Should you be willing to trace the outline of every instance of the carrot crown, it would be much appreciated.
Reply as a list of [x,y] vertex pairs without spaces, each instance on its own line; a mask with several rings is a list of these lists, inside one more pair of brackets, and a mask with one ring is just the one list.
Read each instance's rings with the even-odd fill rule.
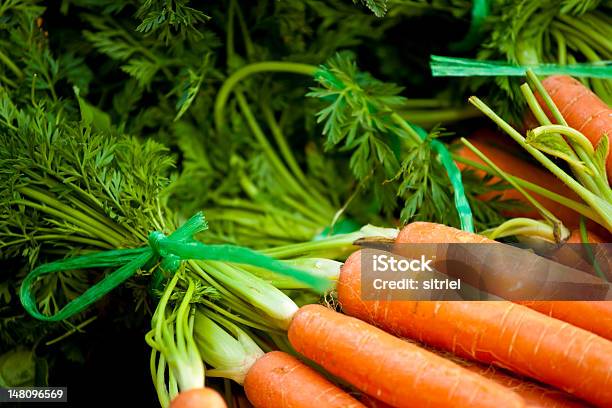
[[241,385],[244,381],[247,373],[251,367],[264,353],[245,331],[233,323],[219,315],[208,310],[200,310],[196,312],[194,328],[194,334],[196,343],[204,361],[213,367],[206,373],[212,377],[222,377],[232,379]]
[[194,316],[192,302],[196,286],[194,280],[188,278],[188,286],[181,300],[173,310],[168,308],[169,299],[174,293],[179,276],[184,274],[180,272],[175,274],[167,285],[153,316],[152,321],[152,329],[145,337],[146,342],[152,348],[150,365],[152,378],[162,407],[167,407],[178,391],[184,391],[205,387],[205,368],[193,337]]

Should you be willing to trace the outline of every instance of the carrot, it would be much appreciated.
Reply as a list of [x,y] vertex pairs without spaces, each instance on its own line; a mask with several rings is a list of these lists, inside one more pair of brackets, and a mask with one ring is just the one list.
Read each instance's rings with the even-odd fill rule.
[[181,391],[172,401],[169,408],[227,408],[225,401],[219,393],[213,389],[209,388],[195,388],[184,391]]
[[[558,75],[547,77],[542,83],[546,90],[561,113],[569,125],[583,133],[591,142],[595,146],[603,135],[606,134],[612,137],[612,109],[596,95],[577,80],[568,76]],[[612,181],[612,165],[611,154],[607,159],[606,165],[608,180]],[[543,106],[551,119],[552,117],[539,95],[537,95],[541,106]]]
[[[515,377],[509,373],[497,368],[493,366],[487,366],[454,357],[448,357],[463,367],[486,378],[495,382],[502,386],[510,389],[522,397],[529,408],[575,408],[588,407],[589,405],[562,391],[537,383]],[[367,394],[363,394],[360,399],[363,404],[369,408],[391,408],[393,407]]]
[[[510,389],[522,397],[529,408],[587,408],[589,405],[562,391],[544,386],[536,383],[514,377],[493,366],[486,366],[461,360],[460,365],[465,368]],[[360,400],[366,407],[371,408],[394,408],[393,407],[364,393]]]
[[365,406],[345,392],[330,382],[314,370],[290,355],[279,351],[272,351],[257,360],[247,373],[244,383],[244,388],[248,398],[255,408],[309,408],[313,407],[346,408],[360,408]]
[[[577,201],[581,201],[577,195],[551,173],[512,154],[509,149],[494,146],[487,142],[482,141],[480,137],[474,139],[470,138],[470,142],[496,164],[500,169],[509,174],[538,185],[553,192]],[[540,218],[539,214],[518,190],[510,188],[502,191],[494,191],[478,196],[483,200],[489,200],[498,194],[502,200],[516,200],[526,207],[525,209],[515,209],[505,212],[506,216],[516,217]],[[567,225],[574,227],[579,224],[579,214],[569,208],[536,193],[530,192],[535,199]],[[456,150],[456,154],[466,159],[482,164],[485,163],[467,147],[462,145]],[[463,169],[470,166],[457,162],[458,168]],[[484,172],[476,170],[477,175],[485,176]],[[498,182],[499,178],[493,177],[491,182]]]
[[514,377],[493,366],[485,366],[478,364],[471,364],[465,361],[465,368],[491,380],[505,387],[511,389],[523,398],[528,407],[533,408],[573,408],[588,407],[589,405],[562,391],[540,385],[536,383]]
[[589,331],[609,340],[612,340],[612,301],[530,301],[519,303],[539,312],[571,324]]
[[461,367],[457,364],[413,344],[397,338],[360,320],[336,312],[320,305],[308,305],[302,307],[295,315],[289,327],[289,341],[296,350],[323,367],[332,374],[347,381],[361,391],[397,408],[421,406],[440,407],[500,407],[523,407],[524,403],[518,395]]
[[[612,342],[584,330],[512,302],[473,302],[365,301],[361,299],[361,265],[359,252],[355,252],[344,264],[338,284],[338,298],[345,313],[375,324],[394,335],[411,338],[463,357],[499,366],[557,387],[593,403],[605,406],[612,406]],[[418,222],[407,225],[398,235],[397,243],[495,242],[477,235],[437,224]]]
[[[532,301],[520,303],[544,314],[566,322],[594,333],[609,340],[612,340],[612,302],[608,301]],[[569,246],[563,245],[552,255],[555,260],[582,270],[589,271],[593,269],[577,251],[576,245],[583,243],[579,230],[573,230],[569,238],[566,242]],[[605,242],[596,234],[588,230],[587,235],[588,243],[596,244]],[[601,256],[595,256],[601,266],[607,262],[609,269],[611,261],[605,253]]]
[[[569,237],[566,241],[566,243],[571,244],[578,244],[583,243],[582,237],[579,229],[573,229]],[[596,244],[599,243],[605,243],[605,241],[596,233],[587,230],[587,242]]]
[[[583,246],[581,234],[579,230],[572,230],[570,236],[565,243],[556,249],[551,255],[551,259],[568,266],[593,274],[595,271],[586,247]],[[603,271],[612,269],[612,260],[608,248],[604,246],[594,245],[587,249],[591,249],[592,254],[603,269]],[[597,234],[591,231],[587,231],[587,244],[601,244],[607,242]]]

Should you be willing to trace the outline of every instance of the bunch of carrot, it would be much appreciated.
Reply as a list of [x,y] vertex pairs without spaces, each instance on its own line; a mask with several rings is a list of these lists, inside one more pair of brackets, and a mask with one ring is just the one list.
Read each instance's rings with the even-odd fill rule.
[[[549,302],[543,305],[533,305],[538,311],[548,307],[554,318],[523,305],[504,301],[476,302],[412,301],[390,301],[382,297],[377,300],[362,300],[361,295],[361,267],[360,252],[356,252],[344,263],[338,284],[338,298],[344,312],[377,326],[399,337],[410,338],[467,359],[497,366],[553,386],[598,406],[612,406],[612,343],[609,331],[612,310],[606,302],[576,302],[580,307],[564,307],[564,302]],[[420,222],[407,225],[397,237],[396,243],[480,243],[493,242],[483,237],[437,224]],[[425,378],[436,362],[432,360],[421,368],[418,379]],[[376,396],[381,396],[383,401],[398,406],[398,400],[376,390]],[[448,392],[460,387],[451,381]],[[460,405],[453,395],[454,406]]]

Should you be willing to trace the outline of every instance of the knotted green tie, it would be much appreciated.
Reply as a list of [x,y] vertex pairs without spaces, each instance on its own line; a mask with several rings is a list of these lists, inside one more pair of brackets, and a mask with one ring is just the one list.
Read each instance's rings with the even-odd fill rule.
[[[66,259],[44,264],[31,271],[23,281],[20,291],[21,302],[28,313],[39,320],[48,321],[62,321],[84,310],[135,274],[139,270],[150,268],[159,263],[159,267],[153,277],[153,286],[158,285],[164,278],[163,274],[170,275],[177,271],[184,260],[199,260],[220,261],[252,265],[295,278],[320,293],[327,291],[330,287],[330,281],[293,267],[248,248],[230,245],[206,245],[194,239],[194,235],[207,229],[207,225],[203,215],[200,211],[168,236],[159,231],[151,232],[148,239],[148,246],[142,248],[113,250]],[[50,316],[42,314],[38,309],[32,285],[43,275],[71,270],[94,268],[109,268],[117,267],[119,268],[88,289],[81,295],[67,304],[55,314]]]

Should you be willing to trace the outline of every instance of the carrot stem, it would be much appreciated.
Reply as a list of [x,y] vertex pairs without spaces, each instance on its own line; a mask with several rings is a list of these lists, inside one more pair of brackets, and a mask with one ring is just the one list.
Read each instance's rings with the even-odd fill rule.
[[397,236],[398,230],[394,228],[383,228],[370,225],[366,225],[359,230],[354,232],[343,234],[334,235],[327,238],[302,243],[285,245],[285,246],[261,250],[261,252],[267,255],[280,259],[286,259],[294,257],[322,257],[330,259],[336,259],[350,252],[354,251],[359,240],[378,239],[393,239]]
[[23,78],[24,74],[10,58],[0,51],[0,62],[1,62],[14,73],[17,78],[17,79],[21,80]]
[[[181,391],[203,388],[205,377],[203,363],[193,338],[193,317],[191,313],[191,303],[195,290],[195,283],[192,279],[188,279],[188,286],[178,306],[171,310],[167,310],[168,304],[180,277],[184,277],[183,270],[176,272],[166,287],[152,318],[152,330],[145,335],[145,340],[152,349],[151,358],[151,372],[160,401],[162,405],[170,400]],[[158,366],[154,365],[159,353]]]
[[464,138],[461,138],[461,142],[471,150],[482,160],[496,172],[498,176],[506,181],[522,194],[538,211],[546,219],[552,224],[555,232],[555,241],[559,242],[562,239],[570,234],[569,230],[563,226],[563,223],[553,214],[539,203],[535,198],[519,185],[508,177],[506,173],[498,167],[487,157],[479,150]]
[[551,242],[555,242],[554,228],[549,224],[545,222],[528,218],[514,218],[506,221],[497,227],[480,232],[479,234],[493,240],[500,238],[511,236],[522,235],[532,237],[538,237]]
[[307,179],[302,171],[289,147],[283,134],[274,116],[274,114],[268,105],[263,102],[260,106],[265,119],[280,150],[282,156],[287,163],[290,169],[300,182],[304,184],[308,183]]
[[588,236],[588,232],[586,227],[586,223],[583,216],[580,218],[579,229],[582,243],[584,248],[591,263],[592,264],[597,275],[603,279],[604,281],[608,281],[606,274],[604,274],[599,265],[599,264],[594,255],[591,248]]
[[280,150],[281,154],[287,163],[292,173],[297,177],[298,181],[304,185],[307,193],[312,195],[320,204],[329,207],[326,211],[332,212],[333,210],[328,204],[327,199],[316,189],[310,184],[309,180],[302,171],[295,158],[280,127],[277,122],[271,109],[268,104],[261,104],[261,108],[265,119]]
[[22,194],[43,204],[46,209],[48,206],[66,214],[68,214],[75,219],[78,220],[77,225],[81,225],[85,229],[93,231],[95,235],[118,247],[125,238],[105,225],[75,209],[62,203],[53,197],[29,187],[22,187],[17,190]]
[[401,111],[400,114],[404,119],[412,123],[415,123],[424,126],[470,119],[478,116],[479,112],[471,107],[467,107],[463,108],[454,108],[423,110],[415,110]]
[[288,325],[293,315],[297,309],[297,305],[285,294],[267,282],[243,270],[242,268],[222,262],[212,261],[207,261],[208,271],[211,275],[245,300],[249,304],[257,308],[279,324],[281,328]]
[[218,93],[215,101],[214,112],[214,117],[215,125],[218,131],[223,130],[225,126],[224,107],[232,91],[238,83],[247,77],[254,74],[264,72],[286,72],[311,76],[316,72],[317,67],[312,65],[297,63],[273,61],[265,61],[247,65],[241,68],[236,71],[226,79]]
[[[539,104],[528,83],[524,83],[520,88],[525,99],[532,112],[541,125],[552,125],[552,123],[547,116]],[[598,191],[596,184],[591,179],[585,175],[574,161],[580,160],[575,153],[576,147],[572,150],[563,138],[559,135],[560,140],[564,143],[570,153],[572,161],[568,161],[568,163],[572,169],[578,180],[590,190],[594,192]],[[584,161],[592,163],[589,157],[584,155],[584,152],[578,148],[582,154],[583,160]]]
[[[231,310],[240,316],[233,315],[227,311],[228,316],[241,323],[263,330],[273,330],[275,326],[271,319],[266,319],[260,314],[255,313],[252,306],[239,298],[210,276],[210,274],[204,271],[205,268],[208,272],[214,266],[202,261],[188,261],[191,269],[209,285],[219,292],[222,302]],[[201,302],[205,303],[209,301],[203,298]],[[215,309],[214,303],[208,306]]]
[[563,14],[559,14],[557,18],[578,30],[590,38],[593,42],[598,44],[605,49],[612,50],[612,43],[606,38],[598,32],[590,28],[587,24],[583,22],[578,18],[573,18]]
[[526,74],[528,82],[531,86],[535,88],[539,95],[541,96],[549,110],[551,111],[557,123],[566,126],[568,126],[567,122],[552,99],[535,73],[531,70],[527,70]]
[[[594,178],[587,174],[577,166],[572,163],[569,163],[578,180],[588,189],[594,193],[605,196],[609,202],[612,198],[612,193],[609,188],[607,183],[606,176],[602,176],[595,165],[592,159],[593,155],[593,147],[590,141],[584,135],[572,128],[569,128],[566,123],[565,126],[573,131],[579,133],[577,140],[570,136],[570,143],[573,149],[589,170],[593,174]],[[556,105],[537,76],[528,70],[528,81],[537,89],[539,94],[544,98],[546,104],[554,115],[558,122],[562,125],[566,122]],[[523,93],[529,104],[535,104],[534,109],[540,112],[547,118],[539,123],[547,126],[552,124],[537,102],[529,85],[524,84]],[[581,134],[584,139],[579,139]]]
[[609,50],[604,46],[593,40],[590,36],[583,32],[560,21],[556,21],[551,24],[551,28],[556,28],[563,32],[567,39],[568,44],[574,48],[577,48],[584,56],[589,61],[601,61],[598,52],[604,55],[609,54]]
[[582,20],[589,25],[591,29],[595,30],[605,37],[612,38],[612,30],[610,24],[612,24],[612,21],[604,19],[599,13],[589,13],[581,16],[581,20]]
[[203,359],[214,368],[207,371],[207,376],[229,378],[242,385],[247,373],[256,360],[262,356],[263,352],[251,338],[239,327],[210,310],[197,310],[194,328],[195,340]]
[[568,126],[560,125],[545,125],[530,130],[537,136],[544,134],[554,134],[559,133],[569,138],[572,142],[576,143],[588,153],[588,154],[593,155],[594,151],[593,147],[590,141],[580,132]]
[[409,125],[404,118],[395,112],[391,114],[391,119],[405,131],[412,139],[416,144],[422,143],[422,139],[412,126]]
[[528,106],[538,122],[542,125],[551,125],[552,123],[548,117],[538,103],[528,83],[525,83],[520,86],[520,89],[526,102],[527,102]]
[[556,176],[577,194],[599,214],[604,222],[603,226],[612,232],[612,205],[597,196],[580,184],[564,171],[556,165],[547,157],[539,151],[526,143],[524,137],[483,102],[479,98],[472,96],[468,100],[487,116],[491,119],[544,166]]
[[607,201],[612,202],[612,192],[604,176],[597,168],[590,158],[594,155],[594,149],[590,141],[580,132],[571,127],[559,125],[548,125],[529,130],[536,136],[543,134],[552,134],[559,133],[571,139],[573,143],[580,146],[580,155],[589,159],[585,163],[586,167],[593,175],[587,175],[583,178],[595,183],[595,187],[594,193],[603,195]]
[[[600,224],[604,223],[600,216],[589,207],[583,204],[553,192],[538,185],[515,176],[508,175],[508,177],[515,181],[515,182],[528,190],[543,196],[563,205],[571,209]],[[489,167],[480,163],[461,157],[457,155],[453,155],[453,159],[457,161],[468,165],[491,175],[495,175],[495,172]]]
[[[561,128],[556,128],[558,133],[561,133],[570,139],[570,143],[580,158],[594,175],[594,177],[590,177],[586,175],[578,168],[572,167],[574,172],[582,183],[590,190],[596,194],[600,194],[604,196],[608,202],[612,202],[612,190],[610,190],[606,177],[599,172],[592,159],[594,153],[593,146],[589,140],[580,132],[570,127],[554,102],[537,76],[533,71],[527,70],[527,77],[530,84],[535,87],[549,109],[553,114],[559,125],[564,126]],[[533,96],[533,92],[527,92],[527,98],[529,99]],[[547,129],[553,129],[548,126]]]
[[[274,168],[275,168],[279,175],[293,191],[303,199],[305,203],[308,203],[310,211],[307,211],[304,207],[303,212],[305,216],[314,216],[313,212],[315,212],[317,217],[316,219],[324,225],[329,222],[330,218],[323,207],[322,202],[314,200],[311,194],[307,193],[303,189],[295,179],[289,172],[275,152],[259,126],[245,98],[241,92],[235,91],[237,101],[253,134]],[[284,199],[289,199],[285,195]]]
[[551,34],[555,39],[557,43],[557,60],[560,65],[567,65],[567,45],[564,36],[556,29],[551,29]]

